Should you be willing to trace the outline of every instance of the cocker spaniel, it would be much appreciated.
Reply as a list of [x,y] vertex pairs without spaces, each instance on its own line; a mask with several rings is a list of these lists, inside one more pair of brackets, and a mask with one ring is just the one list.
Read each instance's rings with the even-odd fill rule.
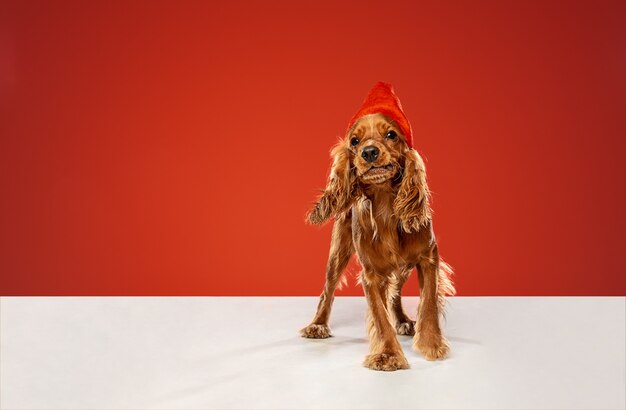
[[[328,323],[335,289],[350,258],[356,251],[361,267],[360,279],[368,304],[368,330],[370,342],[370,354],[365,358],[364,365],[370,369],[390,371],[409,368],[408,363],[396,335],[414,335],[413,347],[429,360],[443,359],[448,355],[449,346],[441,331],[439,318],[442,313],[446,294],[454,294],[454,288],[450,278],[452,270],[440,257],[433,229],[425,166],[418,152],[412,148],[411,127],[391,86],[385,83],[377,83],[370,92],[362,106],[350,123],[346,135],[331,151],[333,162],[327,186],[307,216],[308,222],[319,225],[334,217],[329,259],[326,268],[326,281],[313,321],[301,331],[301,336],[309,338],[327,338],[331,335]],[[413,269],[417,268],[420,291],[420,299],[416,323],[404,312],[401,302],[401,289]]]

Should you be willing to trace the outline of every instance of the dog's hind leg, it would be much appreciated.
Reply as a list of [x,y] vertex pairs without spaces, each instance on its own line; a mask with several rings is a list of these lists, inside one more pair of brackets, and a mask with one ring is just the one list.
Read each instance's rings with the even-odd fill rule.
[[409,267],[396,273],[397,281],[397,285],[390,290],[393,292],[388,302],[390,306],[390,309],[395,320],[395,328],[398,335],[414,335],[415,330],[414,329],[415,321],[411,320],[404,310],[401,301],[401,291],[403,286],[413,269],[413,267]]
[[327,263],[326,272],[326,280],[324,288],[320,298],[315,316],[311,323],[306,327],[300,330],[300,334],[304,337],[309,338],[326,338],[331,336],[330,329],[328,325],[335,289],[340,281],[341,275],[354,251],[352,236],[352,223],[350,213],[348,213],[335,221],[333,228],[329,258]]

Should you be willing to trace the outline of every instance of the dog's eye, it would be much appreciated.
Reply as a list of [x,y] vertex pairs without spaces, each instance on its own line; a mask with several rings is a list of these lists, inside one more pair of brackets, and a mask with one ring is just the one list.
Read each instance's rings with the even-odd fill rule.
[[354,146],[358,145],[360,141],[359,138],[355,137],[353,137],[350,142],[352,146]]
[[387,132],[386,137],[387,138],[391,140],[395,140],[397,136],[397,133],[395,131],[391,130]]

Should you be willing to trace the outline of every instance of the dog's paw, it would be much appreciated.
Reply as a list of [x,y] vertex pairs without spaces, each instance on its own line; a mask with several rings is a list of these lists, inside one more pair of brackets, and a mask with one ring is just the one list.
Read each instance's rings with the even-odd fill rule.
[[431,361],[443,359],[447,357],[450,349],[447,340],[442,336],[432,336],[428,337],[417,337],[412,348],[423,355],[425,359]]
[[396,331],[398,335],[406,335],[411,336],[415,334],[415,321],[408,321],[406,322],[397,323],[396,326]]
[[324,324],[311,324],[306,327],[300,330],[301,337],[309,338],[322,339],[332,337],[329,326]]
[[402,353],[380,353],[376,354],[371,354],[366,357],[363,363],[364,366],[368,368],[373,370],[386,371],[393,371],[401,369],[409,369],[409,364],[405,357]]

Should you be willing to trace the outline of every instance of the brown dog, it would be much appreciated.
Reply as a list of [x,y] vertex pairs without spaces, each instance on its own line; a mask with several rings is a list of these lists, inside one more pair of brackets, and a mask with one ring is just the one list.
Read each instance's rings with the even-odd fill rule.
[[[412,141],[411,131],[396,96],[388,84],[378,83],[370,93],[362,108],[353,119],[345,136],[332,150],[333,164],[326,189],[307,216],[309,223],[321,224],[334,217],[330,254],[326,270],[326,281],[313,322],[300,331],[304,338],[325,338],[331,336],[328,322],[335,289],[352,254],[356,251],[362,268],[360,278],[368,303],[368,326],[370,342],[370,352],[363,364],[370,369],[390,371],[409,367],[396,335],[414,335],[414,349],[421,352],[428,361],[447,357],[449,346],[440,329],[439,320],[446,294],[454,294],[454,289],[450,280],[451,268],[440,259],[432,226],[425,167],[422,158],[410,145]],[[421,295],[416,324],[407,316],[402,307],[400,293],[403,285],[415,266],[417,269]]]

